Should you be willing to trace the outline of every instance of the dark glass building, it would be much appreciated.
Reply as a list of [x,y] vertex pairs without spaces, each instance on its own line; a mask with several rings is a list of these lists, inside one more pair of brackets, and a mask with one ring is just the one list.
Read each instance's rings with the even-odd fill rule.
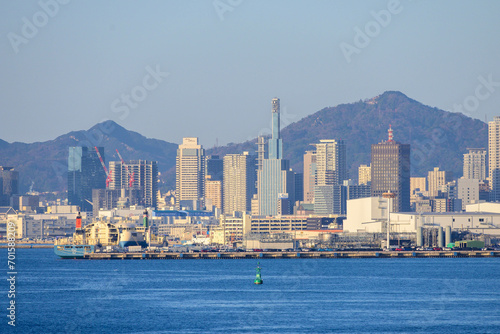
[[[87,147],[70,147],[68,158],[68,205],[78,205],[81,211],[92,212],[92,189],[106,189],[106,174],[101,164],[95,148]],[[104,147],[98,147],[99,152],[104,161]]]
[[0,166],[0,206],[10,206],[10,198],[14,195],[19,194],[19,172],[15,171],[13,167],[4,167]]
[[386,192],[391,192],[396,195],[392,212],[410,212],[410,144],[402,144],[393,140],[392,129],[389,127],[389,139],[378,144],[371,145],[371,196],[381,196]]

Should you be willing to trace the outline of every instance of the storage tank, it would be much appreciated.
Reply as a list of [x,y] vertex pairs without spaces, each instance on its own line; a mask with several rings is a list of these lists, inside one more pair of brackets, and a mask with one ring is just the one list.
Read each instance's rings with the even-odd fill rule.
[[422,247],[423,245],[423,227],[418,227],[417,230],[416,239],[416,243],[417,247]]
[[447,245],[449,245],[452,241],[451,226],[447,226],[446,228],[445,239],[446,240],[445,243]]
[[443,231],[443,227],[440,226],[438,229],[438,240],[437,244],[439,244],[436,246],[443,248],[444,246],[444,240]]

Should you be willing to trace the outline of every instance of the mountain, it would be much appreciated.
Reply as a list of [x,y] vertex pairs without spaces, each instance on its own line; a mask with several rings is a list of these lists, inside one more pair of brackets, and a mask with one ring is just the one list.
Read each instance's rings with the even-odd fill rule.
[[[388,91],[376,97],[362,101],[325,108],[288,126],[281,131],[284,145],[284,157],[290,160],[292,168],[297,171],[302,171],[303,152],[314,149],[310,144],[319,142],[320,139],[342,139],[346,142],[347,152],[347,162],[350,177],[357,180],[357,167],[361,164],[370,164],[371,145],[387,139],[389,125],[392,125],[395,140],[404,143],[411,143],[411,160],[412,176],[424,176],[435,167],[454,172],[455,177],[462,176],[463,155],[469,147],[487,147],[488,127],[484,122],[471,118],[459,113],[452,113],[424,105],[397,91]],[[208,152],[221,155],[240,152],[244,150],[252,151],[256,150],[256,140],[239,144],[216,148]]]
[[[281,131],[284,145],[285,158],[289,159],[294,170],[301,171],[304,151],[314,149],[309,145],[323,139],[342,139],[346,142],[349,173],[351,178],[357,179],[357,167],[361,164],[369,164],[371,145],[387,139],[387,129],[392,125],[395,140],[404,143],[411,143],[412,176],[424,176],[435,167],[454,172],[455,177],[460,177],[462,173],[463,153],[467,152],[468,147],[487,147],[488,124],[459,113],[452,113],[424,105],[408,97],[401,92],[389,91],[376,97],[362,101],[325,108],[288,126]],[[14,166],[20,173],[20,191],[24,194],[34,182],[33,189],[39,191],[59,191],[66,190],[66,180],[68,147],[80,145],[105,147],[105,161],[119,160],[114,149],[118,149],[124,160],[134,160],[138,159],[158,161],[162,190],[175,188],[175,160],[177,144],[145,137],[138,133],[129,131],[112,121],[108,121],[96,125],[88,130],[76,131],[60,136],[51,141],[28,144],[16,142],[10,144],[0,139],[0,166]],[[221,155],[256,150],[256,140],[209,149],[206,154],[216,154]],[[261,120],[264,124],[269,120]]]
[[[104,158],[106,162],[120,159],[115,151],[117,148],[124,160],[151,160],[158,161],[158,167],[161,174],[160,178],[163,183],[168,181],[165,173],[175,165],[176,150],[178,145],[160,140],[147,138],[133,131],[129,131],[112,121],[108,121],[98,124],[88,130],[74,131],[50,141],[28,144],[16,142],[3,147],[0,141],[0,165],[7,166],[14,166],[20,173],[20,192],[25,193],[33,183],[33,189],[39,191],[63,191],[67,189],[67,166],[68,146],[103,146],[105,151]],[[166,185],[172,187],[171,183]]]

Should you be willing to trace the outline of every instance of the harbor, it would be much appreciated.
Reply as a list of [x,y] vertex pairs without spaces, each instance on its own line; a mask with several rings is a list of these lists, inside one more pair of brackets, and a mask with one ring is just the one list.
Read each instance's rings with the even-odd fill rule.
[[500,251],[346,251],[296,252],[279,252],[188,252],[184,253],[172,252],[140,252],[106,253],[91,253],[83,255],[80,259],[97,260],[166,260],[209,259],[213,260],[230,259],[317,259],[321,258],[336,259],[363,258],[473,258],[500,257]]

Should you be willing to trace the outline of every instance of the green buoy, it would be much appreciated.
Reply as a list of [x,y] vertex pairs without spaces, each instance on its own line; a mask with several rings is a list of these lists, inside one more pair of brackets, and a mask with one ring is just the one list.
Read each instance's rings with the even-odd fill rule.
[[258,265],[256,269],[256,277],[254,281],[254,284],[263,284],[263,281],[261,277],[261,271],[260,262],[258,262]]

